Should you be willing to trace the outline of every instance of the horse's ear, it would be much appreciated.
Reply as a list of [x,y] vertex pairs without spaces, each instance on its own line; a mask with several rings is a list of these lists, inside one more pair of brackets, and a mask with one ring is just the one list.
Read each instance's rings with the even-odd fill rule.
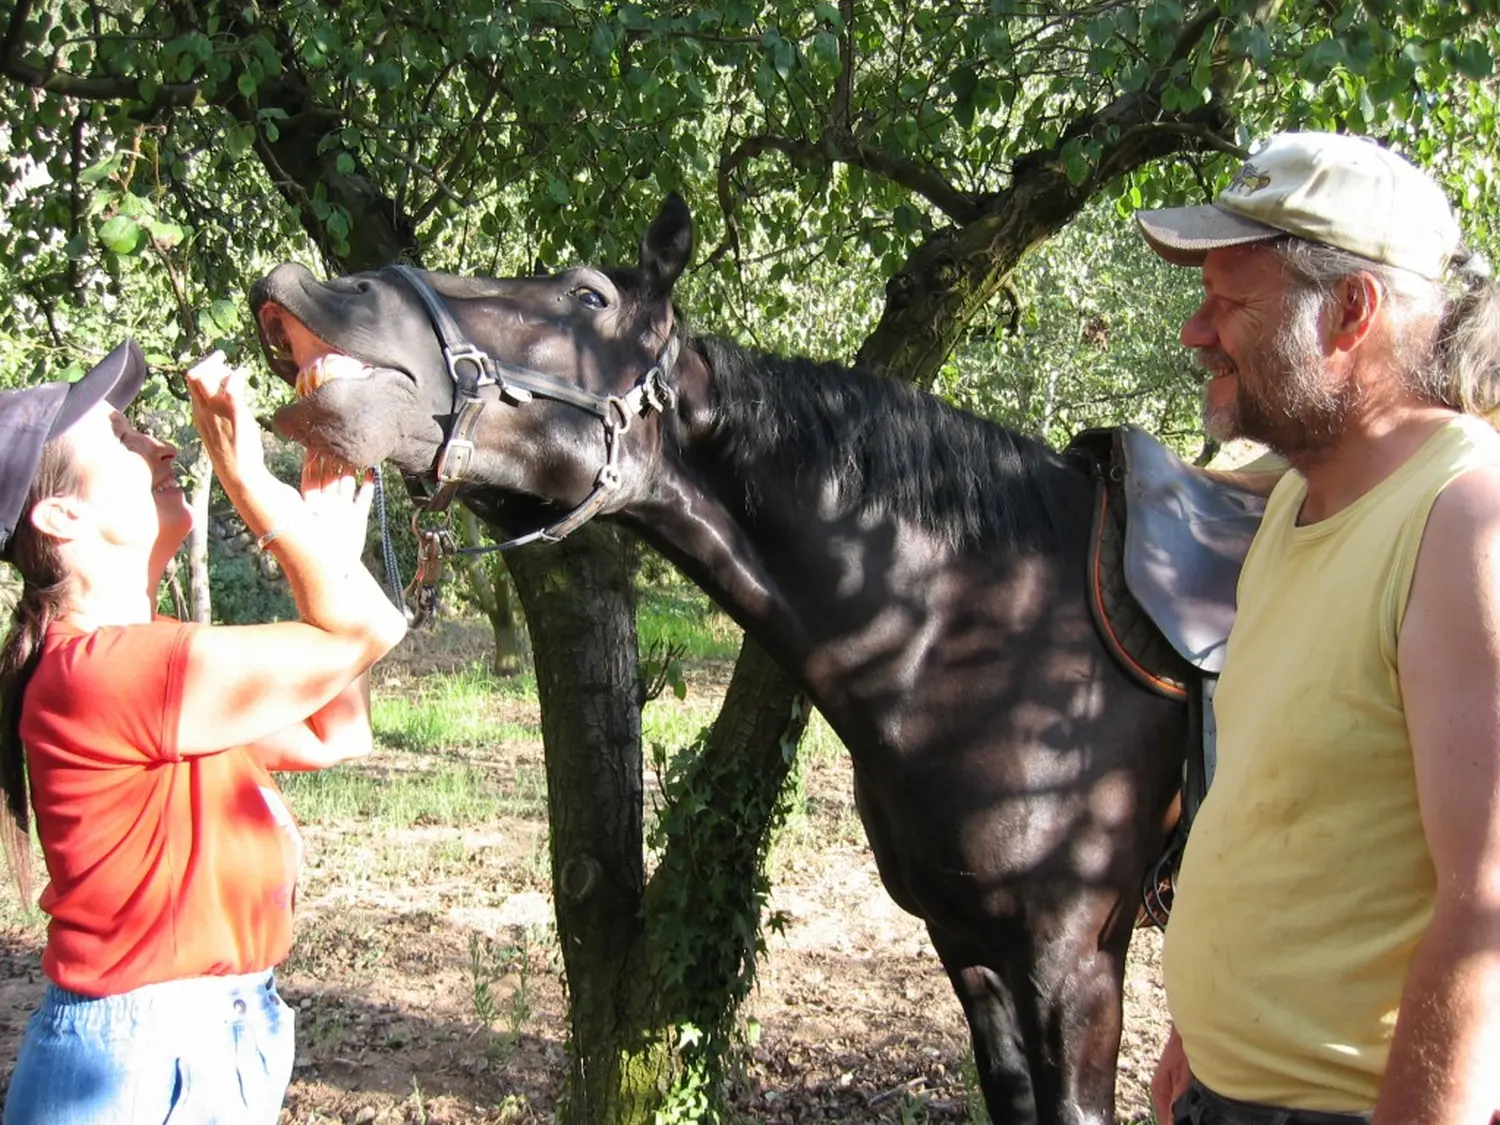
[[663,297],[668,295],[691,257],[694,239],[693,223],[689,208],[681,196],[674,191],[668,195],[659,212],[643,237],[640,248],[640,269],[652,296]]

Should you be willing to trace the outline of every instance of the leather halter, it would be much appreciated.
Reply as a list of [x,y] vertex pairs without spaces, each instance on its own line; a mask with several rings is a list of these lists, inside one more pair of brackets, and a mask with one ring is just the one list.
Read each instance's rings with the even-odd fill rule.
[[674,331],[655,361],[624,396],[599,395],[541,373],[496,359],[467,340],[441,298],[413,267],[391,265],[382,270],[403,280],[421,301],[438,338],[454,391],[454,421],[434,463],[435,491],[421,499],[422,512],[443,512],[470,471],[475,448],[472,437],[485,404],[479,393],[486,387],[497,386],[500,399],[520,407],[540,397],[568,404],[600,417],[605,433],[606,456],[589,495],[557,523],[497,545],[480,549],[464,549],[461,553],[509,549],[538,540],[554,542],[565,537],[595,515],[620,483],[617,438],[627,432],[633,419],[673,408],[677,395],[670,379],[681,344]]
[[[600,511],[621,482],[618,466],[619,438],[627,432],[634,418],[673,409],[678,396],[670,379],[681,347],[675,328],[654,362],[623,396],[599,395],[536,371],[499,360],[467,340],[443,300],[415,268],[397,263],[380,270],[404,282],[420,299],[438,339],[453,388],[454,421],[434,460],[434,490],[426,492],[427,481],[407,476],[406,484],[418,506],[411,525],[419,540],[419,568],[410,588],[419,588],[419,616],[425,616],[422,593],[431,602],[443,555],[474,555],[507,550],[537,541],[557,542],[578,529]],[[541,398],[564,403],[598,416],[604,429],[605,456],[589,495],[558,521],[527,534],[485,547],[458,547],[449,526],[449,504],[471,470],[475,450],[473,435],[486,402],[480,393],[490,386],[498,388],[498,399],[519,407]],[[419,522],[422,514],[443,513],[444,523],[436,529],[423,529]]]

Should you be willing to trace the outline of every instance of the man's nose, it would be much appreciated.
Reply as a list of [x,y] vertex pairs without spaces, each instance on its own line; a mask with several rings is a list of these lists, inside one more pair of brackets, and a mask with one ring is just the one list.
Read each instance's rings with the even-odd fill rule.
[[1192,349],[1200,349],[1217,345],[1217,335],[1213,327],[1205,302],[1183,323],[1179,338],[1183,346]]

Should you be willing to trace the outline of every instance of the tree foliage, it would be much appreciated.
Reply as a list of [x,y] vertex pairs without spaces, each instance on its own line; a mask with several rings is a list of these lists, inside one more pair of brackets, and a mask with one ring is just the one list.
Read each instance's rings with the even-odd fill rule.
[[[244,307],[245,284],[274,260],[302,256],[330,273],[404,259],[465,272],[510,273],[582,259],[630,261],[639,232],[666,190],[681,190],[698,215],[703,250],[679,297],[697,322],[768,347],[866,362],[1058,441],[1082,423],[1129,418],[1191,442],[1196,390],[1171,341],[1192,279],[1161,268],[1133,243],[1124,215],[1133,207],[1208,199],[1252,140],[1281,128],[1331,128],[1375,134],[1434,168],[1463,207],[1469,236],[1483,243],[1496,210],[1496,0],[1020,0],[665,3],[571,0],[396,5],[370,0],[225,3],[220,0],[14,0],[0,14],[0,180],[8,221],[0,231],[0,379],[32,380],[77,370],[126,331],[138,335],[166,376],[209,345],[244,354],[252,338]],[[577,832],[601,803],[639,797],[625,765],[613,790],[580,783],[583,753],[559,758],[553,797],[555,870],[577,872],[582,849],[639,848],[639,818],[608,808],[609,842]],[[604,675],[587,696],[618,748],[631,737],[618,703],[638,688],[634,658],[604,661],[531,621],[551,700],[579,699],[568,676]],[[521,594],[568,622],[566,588],[589,592],[602,615],[629,612],[622,569],[609,550],[556,555],[560,578],[527,561]],[[578,931],[567,944],[570,974],[625,972],[633,960],[594,947],[612,936]],[[772,748],[788,724],[767,718],[719,739],[718,754]],[[610,900],[631,935],[638,866],[627,864]],[[588,739],[589,716],[555,714],[548,747]],[[572,980],[575,997],[618,995],[607,982]],[[772,711],[794,698],[754,672]],[[574,1044],[579,1053],[613,1049],[607,1036]],[[599,918],[586,903],[559,918]],[[598,1088],[578,1102],[601,1113]],[[154,392],[171,408],[171,378]],[[608,1023],[608,1005],[582,1004]]]

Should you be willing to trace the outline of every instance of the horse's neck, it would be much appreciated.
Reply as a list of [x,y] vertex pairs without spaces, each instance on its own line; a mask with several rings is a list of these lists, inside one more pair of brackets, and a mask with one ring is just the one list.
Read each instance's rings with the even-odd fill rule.
[[[633,506],[624,516],[738,620],[753,637],[785,666],[804,670],[862,642],[900,644],[912,640],[892,625],[892,607],[931,606],[944,574],[1027,569],[1025,560],[1057,554],[1053,518],[1066,510],[1068,523],[1087,524],[1087,480],[1026,443],[903,398],[831,394],[827,416],[770,417],[743,407],[768,397],[751,374],[725,384],[709,368],[710,360],[747,361],[733,346],[715,342],[711,349],[686,349],[679,410],[666,435],[652,497]],[[884,507],[871,507],[839,485],[840,459],[875,426],[899,427],[902,422],[931,427],[924,439],[938,460],[963,461],[963,467],[947,485],[953,515],[933,496],[899,499],[899,467],[876,491],[887,497]],[[764,438],[763,426],[776,426],[786,441],[804,425],[847,436],[831,458],[826,440],[818,469]],[[865,460],[889,467],[892,453],[922,457],[919,441],[914,454],[904,447],[863,451]],[[732,397],[739,408],[725,410],[717,399]],[[865,416],[853,408],[862,406],[888,415]],[[975,503],[974,489],[995,489]],[[984,522],[990,519],[1012,521],[1004,529]]]
[[800,620],[784,590],[785,570],[792,561],[782,557],[779,567],[762,552],[761,545],[743,519],[715,493],[673,465],[663,474],[670,478],[669,499],[658,499],[639,506],[625,516],[626,521],[737,621],[763,647],[785,665],[796,666],[804,662],[810,643],[805,621]]

